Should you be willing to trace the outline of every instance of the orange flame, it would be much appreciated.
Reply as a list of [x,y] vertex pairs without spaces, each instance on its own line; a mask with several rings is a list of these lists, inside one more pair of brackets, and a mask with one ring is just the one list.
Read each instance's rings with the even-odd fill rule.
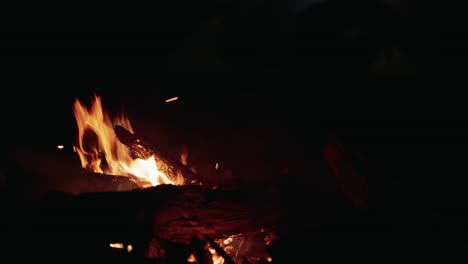
[[73,147],[79,155],[82,167],[98,173],[103,173],[111,175],[126,176],[131,177],[135,179],[146,187],[153,186],[160,184],[175,184],[165,174],[158,169],[154,155],[147,159],[133,159],[129,148],[120,142],[115,134],[114,129],[114,125],[120,125],[133,134],[133,129],[129,120],[126,115],[122,114],[112,120],[107,112],[103,108],[100,96],[94,95],[94,99],[90,108],[88,109],[76,98],[73,109],[75,118],[78,126],[78,144]]

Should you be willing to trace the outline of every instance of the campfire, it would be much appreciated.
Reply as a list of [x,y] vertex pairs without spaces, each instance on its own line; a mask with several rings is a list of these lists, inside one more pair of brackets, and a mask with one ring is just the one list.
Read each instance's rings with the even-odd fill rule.
[[[114,254],[124,259],[131,256],[133,264],[136,260],[149,261],[163,261],[167,263],[256,263],[273,261],[268,252],[268,245],[277,238],[278,211],[275,207],[275,199],[268,190],[252,186],[226,188],[203,182],[204,178],[197,174],[195,165],[189,168],[187,163],[188,151],[174,154],[163,146],[135,133],[128,117],[123,113],[113,118],[105,109],[100,96],[95,95],[89,108],[77,99],[72,107],[77,125],[77,140],[73,148],[79,158],[84,172],[102,177],[115,178],[132,182],[134,187],[124,191],[100,192],[92,192],[76,194],[63,193],[59,195],[50,194],[44,198],[46,206],[43,223],[47,230],[58,234],[57,227],[80,218],[78,226],[71,227],[74,240],[62,234],[56,235],[70,243],[87,242],[93,254],[103,255]],[[56,211],[64,213],[59,218]]]
[[[101,98],[95,94],[91,107],[88,110],[77,98],[73,108],[78,128],[78,142],[74,148],[78,154],[83,168],[99,173],[128,177],[144,187],[155,186],[161,184],[175,184],[180,185],[184,183],[181,170],[174,170],[168,162],[164,160],[137,138],[132,143],[131,138],[128,142],[129,146],[124,145],[118,138],[117,134],[119,130],[122,137],[133,134],[133,128],[127,116],[123,113],[119,116],[112,119],[109,115],[103,108]],[[186,157],[185,153],[181,157]]]
[[[28,261],[66,262],[139,263],[291,263],[296,256],[301,259],[327,257],[345,258],[348,254],[335,255],[351,245],[354,250],[361,246],[353,241],[362,235],[354,233],[362,226],[360,214],[372,213],[370,205],[379,203],[376,185],[365,158],[356,155],[344,141],[328,139],[323,140],[312,157],[301,159],[304,149],[293,146],[274,151],[270,148],[281,147],[284,135],[275,135],[274,129],[247,128],[205,143],[206,135],[200,135],[202,144],[196,142],[199,130],[195,129],[175,135],[152,128],[153,124],[143,122],[132,124],[129,117],[122,113],[116,115],[106,109],[104,101],[96,94],[89,103],[77,100],[69,102],[72,125],[67,133],[76,134],[72,144],[53,138],[45,150],[15,150],[4,164],[6,179],[18,183],[19,190],[31,197],[29,214],[24,213],[24,235]],[[272,136],[271,141],[252,146],[249,135]],[[183,96],[160,102],[169,107],[184,100]],[[248,154],[249,158],[240,162],[235,159],[259,147],[258,156]],[[278,159],[270,156],[284,150],[292,152]],[[168,130],[177,129],[180,120],[176,119]],[[240,144],[230,154],[228,144]],[[265,166],[267,170],[257,177],[258,168]],[[212,125],[225,129],[224,121]],[[209,115],[198,120],[212,121]],[[216,154],[207,156],[212,148]],[[203,129],[212,128],[205,122]],[[191,120],[198,112],[184,120]],[[265,151],[269,156],[261,157]]]

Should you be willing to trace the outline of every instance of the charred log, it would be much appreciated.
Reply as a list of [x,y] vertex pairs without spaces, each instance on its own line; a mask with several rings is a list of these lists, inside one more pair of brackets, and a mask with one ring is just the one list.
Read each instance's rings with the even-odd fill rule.
[[150,141],[130,132],[121,126],[116,125],[114,129],[118,139],[125,145],[128,146],[136,158],[148,159],[152,156],[154,157],[159,169],[175,182],[180,182],[180,177],[183,177],[183,182],[188,183],[195,181],[200,180],[200,177],[186,166],[180,161],[169,154],[169,152],[159,145],[151,142]]
[[40,215],[34,229],[36,233],[32,237],[43,239],[46,236],[50,241],[46,244],[37,242],[39,254],[44,254],[49,251],[44,247],[56,247],[65,252],[76,255],[76,248],[85,248],[91,255],[94,249],[108,249],[109,243],[120,242],[125,245],[132,244],[134,254],[142,255],[146,254],[151,240],[164,241],[181,245],[191,245],[193,237],[211,237],[215,239],[275,227],[279,218],[277,207],[262,190],[246,188],[242,190],[232,191],[207,189],[196,185],[179,186],[169,185],[160,185],[152,188],[123,192],[93,193],[83,193],[79,195],[72,195],[64,193],[51,193],[43,198],[39,211]]
[[229,235],[239,234],[247,232],[257,231],[262,228],[274,226],[278,216],[276,214],[277,210],[269,199],[258,190],[241,190],[234,191],[212,190],[203,189],[196,186],[189,186],[182,188],[181,194],[169,201],[165,202],[155,216],[155,224],[154,235],[163,239],[173,240],[183,243],[188,243],[193,235],[217,238]]

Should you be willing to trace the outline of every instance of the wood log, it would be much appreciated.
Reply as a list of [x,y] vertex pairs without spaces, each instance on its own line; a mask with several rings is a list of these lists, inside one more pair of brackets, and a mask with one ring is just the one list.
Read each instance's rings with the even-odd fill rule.
[[84,192],[103,192],[126,191],[141,189],[136,180],[130,177],[110,175],[91,172],[82,168],[75,152],[63,152],[59,151],[53,152],[22,150],[7,153],[5,164],[3,173],[21,189],[27,188],[39,198],[42,193],[49,191],[56,191],[77,194]]
[[232,191],[207,189],[197,185],[178,186],[170,185],[160,185],[148,189],[123,192],[95,193],[85,193],[75,196],[63,193],[51,193],[42,200],[39,225],[36,229],[41,230],[49,234],[60,234],[60,243],[70,243],[78,241],[100,245],[106,245],[115,241],[132,243],[136,247],[146,247],[148,241],[154,238],[179,244],[189,245],[193,237],[209,237],[216,239],[248,232],[255,232],[263,228],[274,228],[279,218],[279,213],[277,207],[263,190],[251,189],[247,188],[242,190]]
[[66,177],[73,174],[72,172],[59,181],[55,182],[58,187],[54,190],[62,191],[61,190],[70,192],[76,194],[82,193],[97,192],[115,192],[137,190],[142,189],[141,185],[139,184],[137,180],[130,177],[124,176],[109,175],[105,174],[91,172],[87,170],[82,169],[80,172],[75,173],[73,177]]
[[268,196],[262,190],[233,190],[231,191],[204,189],[197,186],[186,186],[175,198],[165,202],[155,215],[155,227],[153,231],[154,235],[165,240],[173,240],[184,244],[189,243],[191,236],[198,236],[211,237],[216,239],[225,236],[240,234],[247,232],[254,232],[264,228],[273,227],[278,219],[278,213],[277,208]]
[[178,159],[173,157],[170,153],[161,146],[150,141],[138,135],[133,134],[121,126],[116,125],[114,129],[117,137],[123,144],[130,148],[135,157],[144,159],[148,159],[153,155],[158,166],[158,169],[165,173],[170,179],[177,183],[191,183],[195,181],[200,181],[200,177],[186,166]]

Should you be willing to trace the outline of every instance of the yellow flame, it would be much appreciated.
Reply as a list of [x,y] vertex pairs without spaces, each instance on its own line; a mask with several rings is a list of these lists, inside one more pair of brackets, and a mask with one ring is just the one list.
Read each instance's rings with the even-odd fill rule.
[[59,149],[63,149],[65,147],[62,145],[57,145],[58,150]]
[[148,185],[155,186],[159,184],[174,184],[165,174],[159,171],[154,156],[152,156],[147,159],[133,159],[129,148],[120,142],[115,134],[114,129],[115,125],[120,125],[133,134],[133,129],[128,118],[123,114],[111,120],[109,115],[103,108],[100,96],[95,95],[90,108],[86,108],[79,100],[76,100],[73,108],[74,114],[78,127],[78,144],[73,147],[78,154],[83,168],[89,169],[94,172],[122,176],[137,177],[139,181]]

